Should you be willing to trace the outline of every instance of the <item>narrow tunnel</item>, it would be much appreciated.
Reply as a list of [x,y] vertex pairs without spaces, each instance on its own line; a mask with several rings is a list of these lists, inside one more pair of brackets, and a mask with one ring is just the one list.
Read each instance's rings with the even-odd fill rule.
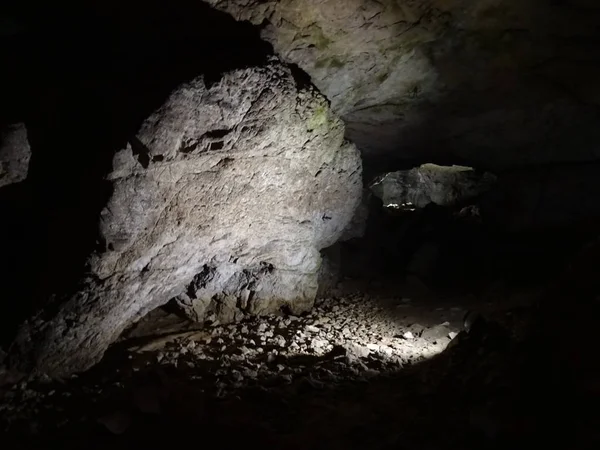
[[597,124],[600,117],[600,8],[594,0],[528,1],[285,0],[248,2],[240,0],[108,1],[77,7],[61,2],[42,7],[24,2],[0,7],[0,43],[6,64],[0,79],[0,231],[3,245],[0,255],[0,443],[8,449],[81,448],[156,448],[171,445],[267,446],[278,449],[499,449],[558,444],[571,449],[597,448],[600,443],[600,367],[595,346],[600,299],[597,269],[600,256],[600,137]]

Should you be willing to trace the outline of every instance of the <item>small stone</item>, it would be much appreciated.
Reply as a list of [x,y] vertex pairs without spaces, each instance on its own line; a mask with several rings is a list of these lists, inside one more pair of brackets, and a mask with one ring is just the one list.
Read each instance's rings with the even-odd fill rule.
[[248,347],[245,346],[241,346],[240,348],[240,352],[241,351],[243,355],[245,355],[252,352],[251,351]]
[[380,351],[384,354],[389,357],[392,356],[393,352],[393,349],[385,345],[381,345],[380,347]]
[[232,373],[232,377],[234,381],[239,382],[243,381],[244,380],[244,376],[238,371],[237,370],[233,370]]
[[406,331],[408,332],[403,333],[402,337],[407,340],[414,339],[414,336],[411,331]]
[[319,328],[311,325],[307,325],[306,327],[306,331],[313,333],[317,333],[321,330]]

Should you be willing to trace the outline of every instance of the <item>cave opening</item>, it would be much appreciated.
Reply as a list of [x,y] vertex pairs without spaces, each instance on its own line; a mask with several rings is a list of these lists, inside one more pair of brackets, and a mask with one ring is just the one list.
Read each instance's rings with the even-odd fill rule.
[[595,347],[600,295],[597,279],[600,214],[599,115],[600,9],[592,0],[455,2],[355,1],[136,1],[87,4],[1,7],[0,43],[8,68],[0,80],[0,234],[3,240],[0,256],[0,439],[5,448],[154,447],[198,441],[201,445],[266,445],[280,449],[523,448],[551,443],[579,449],[598,447],[600,420],[594,406],[600,395],[600,369]]

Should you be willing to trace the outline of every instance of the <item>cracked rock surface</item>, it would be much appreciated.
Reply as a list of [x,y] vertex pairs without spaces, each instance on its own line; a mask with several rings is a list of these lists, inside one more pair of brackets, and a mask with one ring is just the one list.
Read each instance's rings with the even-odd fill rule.
[[264,314],[286,307],[297,314],[310,308],[315,298],[321,258],[319,250],[335,243],[350,222],[362,195],[361,162],[355,146],[344,140],[344,123],[330,111],[328,101],[291,69],[274,58],[264,65],[225,72],[217,83],[207,83],[202,76],[179,85],[143,123],[127,145],[113,154],[111,171],[106,177],[111,193],[96,220],[100,231],[96,249],[87,258],[87,270],[76,289],[49,318],[47,310],[30,320],[21,330],[13,350],[19,353],[19,361],[56,376],[83,370],[99,360],[109,344],[118,338],[125,327],[177,295],[180,308],[199,321],[210,315],[225,323],[251,314]]
[[492,169],[547,162],[588,160],[597,158],[599,92],[597,85],[600,50],[590,43],[598,39],[597,25],[600,9],[594,0],[569,0],[558,2],[491,0],[475,2],[467,0],[283,0],[277,1],[207,0],[211,4],[240,20],[247,20],[262,27],[262,37],[272,43],[277,53],[305,70],[347,123],[349,136],[370,159],[458,160]]

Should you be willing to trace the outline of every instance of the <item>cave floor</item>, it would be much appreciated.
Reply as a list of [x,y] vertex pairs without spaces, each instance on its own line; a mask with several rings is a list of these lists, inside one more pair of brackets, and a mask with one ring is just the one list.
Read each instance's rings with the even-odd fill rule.
[[[84,448],[88,449],[157,448],[172,445],[217,445],[221,448],[258,445],[278,449],[472,449],[540,446],[542,438],[572,448],[598,448],[600,424],[594,417],[574,414],[578,391],[557,388],[557,383],[537,369],[528,370],[531,353],[520,345],[538,290],[509,292],[497,285],[481,295],[439,295],[414,286],[371,286],[348,281],[330,298],[321,300],[308,315],[254,318],[240,323],[199,329],[159,310],[131,329],[94,369],[65,381],[32,379],[1,391],[3,448]],[[474,307],[499,327],[488,327],[480,334],[461,332],[464,312]],[[590,402],[589,389],[584,400]]]

